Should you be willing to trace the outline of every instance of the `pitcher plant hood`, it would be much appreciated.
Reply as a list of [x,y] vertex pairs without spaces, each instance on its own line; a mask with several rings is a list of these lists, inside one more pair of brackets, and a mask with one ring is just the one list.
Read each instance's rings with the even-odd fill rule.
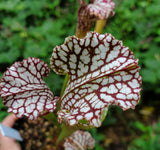
[[116,39],[110,34],[101,34],[94,32],[88,32],[87,36],[83,40],[73,36],[66,38],[64,44],[55,47],[51,59],[51,68],[58,74],[69,74],[69,79],[68,84],[61,99],[61,109],[58,113],[58,118],[59,122],[64,122],[72,126],[77,125],[86,126],[90,126],[99,127],[107,112],[108,106],[113,105],[118,105],[124,110],[131,108],[135,108],[140,98],[141,82],[141,77],[139,71],[138,60],[134,58],[134,55],[128,47],[123,46],[122,42]]
[[0,87],[0,95],[2,98],[3,102],[8,108],[8,112],[13,112],[18,117],[26,116],[30,119],[35,119],[39,116],[44,114],[48,112],[52,112],[54,111],[56,107],[56,103],[59,98],[55,97],[54,99],[52,92],[45,83],[42,78],[46,76],[48,76],[50,70],[49,69],[48,65],[39,59],[29,57],[31,58],[25,59],[21,62],[17,62],[12,65],[4,74],[4,75],[1,80]]

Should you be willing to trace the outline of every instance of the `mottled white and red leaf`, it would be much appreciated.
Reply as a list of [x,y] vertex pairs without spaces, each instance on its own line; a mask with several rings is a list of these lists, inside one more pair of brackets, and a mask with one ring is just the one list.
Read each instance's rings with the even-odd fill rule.
[[116,13],[113,11],[115,8],[115,3],[111,0],[94,0],[94,2],[89,4],[87,4],[84,2],[82,2],[80,7],[78,11],[78,18],[77,23],[76,36],[80,38],[83,38],[86,34],[91,28],[93,23],[97,20],[105,20],[110,17],[108,16],[112,16]]
[[46,84],[43,80],[42,78],[46,76],[48,76],[50,70],[49,69],[48,65],[39,59],[29,57],[31,58],[25,59],[21,62],[17,62],[13,64],[10,68],[8,68],[1,80],[0,87],[0,95],[2,98],[3,102],[8,108],[8,112],[12,112],[16,114],[17,117],[27,116],[30,119],[35,119],[39,116],[44,114],[45,113],[54,111],[56,107],[56,103],[58,99],[59,98],[53,98],[53,94]]
[[95,145],[95,140],[94,140],[89,132],[83,131],[77,130],[79,131],[74,132],[72,135],[67,138],[66,139],[64,145],[65,150],[86,150],[87,148],[89,149],[93,149]]
[[[51,60],[51,66],[53,70],[59,74],[69,74],[69,79],[67,87],[62,98],[61,107],[61,111],[58,112],[58,116],[59,122],[64,121],[70,125],[74,125],[79,124],[86,126],[94,126],[99,127],[101,124],[101,120],[103,120],[103,113],[107,111],[107,107],[111,105],[118,105],[124,110],[135,107],[139,100],[140,94],[141,78],[139,74],[139,70],[138,61],[134,58],[134,54],[130,51],[128,47],[123,46],[122,42],[116,39],[110,34],[104,34],[104,35],[94,32],[89,32],[84,39],[79,39],[74,36],[66,38],[64,44],[55,48],[54,48]],[[87,120],[85,124],[81,124],[83,120]]]
[[116,13],[113,11],[115,8],[115,3],[111,0],[94,0],[93,4],[91,4],[87,5],[87,8],[86,8],[91,16],[94,16],[98,18],[98,19],[102,19],[102,20],[106,19],[110,16],[112,16]]

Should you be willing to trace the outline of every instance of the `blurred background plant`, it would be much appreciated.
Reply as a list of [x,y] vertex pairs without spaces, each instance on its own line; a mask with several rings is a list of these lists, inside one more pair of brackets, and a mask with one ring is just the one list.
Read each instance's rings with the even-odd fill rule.
[[[116,107],[116,109],[110,109],[108,116],[103,123],[102,127],[98,129],[94,129],[90,131],[97,142],[95,149],[99,150],[112,147],[112,150],[114,149],[113,143],[117,144],[118,150],[125,149],[129,146],[129,150],[145,149],[149,144],[153,146],[152,150],[156,150],[155,143],[159,149],[160,145],[156,142],[160,140],[160,134],[158,128],[160,125],[159,121],[155,127],[152,127],[152,123],[157,121],[160,116],[160,53],[159,49],[160,43],[160,19],[159,15],[160,5],[160,0],[113,0],[116,3],[115,16],[109,19],[103,33],[109,32],[118,39],[123,39],[123,43],[128,46],[135,54],[137,59],[138,57],[141,68],[141,74],[143,78],[143,87],[142,96],[140,104],[136,108],[136,112],[132,111],[122,112],[120,108]],[[37,57],[49,64],[53,47],[62,44],[64,40],[64,38],[75,33],[77,16],[76,14],[78,7],[78,1],[72,0],[43,0],[39,1],[35,0],[1,0],[0,5],[0,77],[2,77],[3,72],[16,61],[20,61],[24,58],[31,57]],[[60,91],[64,77],[56,75],[52,70],[51,73],[45,80],[56,95],[60,95]],[[6,109],[0,100],[0,122],[7,114]],[[139,129],[136,120],[141,121]],[[148,141],[153,140],[152,142],[145,142],[147,136]],[[132,125],[128,124],[132,121]],[[144,124],[148,125],[147,128]],[[138,128],[138,134],[136,128]]]
[[160,148],[160,143],[159,145],[160,139],[160,119],[157,123],[151,126],[144,126],[144,124],[142,124],[142,123],[138,121],[134,123],[131,123],[131,127],[132,126],[143,133],[142,136],[141,136],[137,139],[136,139],[131,143],[131,147],[128,148],[128,150],[159,150]]

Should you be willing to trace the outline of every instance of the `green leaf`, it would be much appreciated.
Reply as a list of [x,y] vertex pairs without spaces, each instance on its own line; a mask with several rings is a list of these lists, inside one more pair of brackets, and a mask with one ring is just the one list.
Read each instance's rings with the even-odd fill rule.
[[144,132],[141,137],[138,138],[133,141],[129,147],[129,149],[127,150],[159,150],[160,146],[159,142],[160,138],[159,125],[160,127],[160,121],[159,121],[153,126],[146,126],[143,124],[139,122],[136,122],[134,125],[134,127],[138,127],[140,130]]
[[1,98],[0,99],[0,123],[8,114],[8,112],[4,110],[6,110],[6,108],[3,104]]
[[148,14],[150,14],[150,16],[159,15],[159,9],[160,3],[158,4],[154,3],[156,4],[152,4],[147,7],[146,12]]
[[13,63],[17,58],[18,56],[19,58],[20,53],[18,49],[15,47],[11,48],[8,52],[1,52],[0,57],[0,63]]
[[102,117],[101,122],[103,122],[106,117],[108,110],[107,106],[106,108],[104,108],[103,112],[102,110],[101,119]]
[[145,63],[146,67],[147,67],[153,70],[153,69],[157,70],[157,68],[160,68],[160,62],[155,59],[146,59],[144,63]]
[[0,122],[2,122],[2,120],[9,114],[7,112],[3,111],[1,112],[0,113]]
[[92,135],[94,139],[95,139],[97,143],[101,141],[105,138],[105,135],[101,133],[98,132],[98,129],[94,128],[90,129],[89,130],[89,131]]
[[134,125],[135,125],[135,127],[139,129],[139,130],[143,132],[147,132],[151,130],[150,126],[146,126],[142,123],[138,121],[136,121]]
[[95,150],[106,150],[100,146],[100,145],[96,143],[95,146]]
[[147,82],[155,84],[157,80],[155,71],[148,69],[142,69],[141,72],[142,78],[144,82]]
[[0,2],[0,10],[13,11],[14,13],[15,8],[20,1],[21,0],[13,0],[15,1],[9,0],[4,1]]
[[87,124],[88,122],[90,122],[84,119],[78,121],[80,122],[78,123]]
[[39,43],[37,43],[33,40],[27,40],[26,43],[26,47],[24,52],[23,53],[24,58],[31,57],[29,56],[36,57],[46,57],[47,55],[47,50],[46,52],[47,47],[45,46],[47,46],[45,42]]

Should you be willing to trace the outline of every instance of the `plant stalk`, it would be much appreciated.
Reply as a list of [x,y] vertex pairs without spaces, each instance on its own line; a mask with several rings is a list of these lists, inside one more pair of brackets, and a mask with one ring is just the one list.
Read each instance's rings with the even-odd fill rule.
[[64,124],[62,124],[61,126],[61,130],[62,129],[60,134],[56,142],[56,147],[60,147],[58,146],[62,144],[60,143],[63,143],[64,139],[69,136],[78,129],[71,126],[68,126]]
[[70,75],[66,74],[63,85],[61,91],[60,97],[62,97],[67,86],[68,80],[69,80],[69,76]]
[[101,33],[102,32],[107,20],[98,20],[96,21],[95,30],[96,32]]

